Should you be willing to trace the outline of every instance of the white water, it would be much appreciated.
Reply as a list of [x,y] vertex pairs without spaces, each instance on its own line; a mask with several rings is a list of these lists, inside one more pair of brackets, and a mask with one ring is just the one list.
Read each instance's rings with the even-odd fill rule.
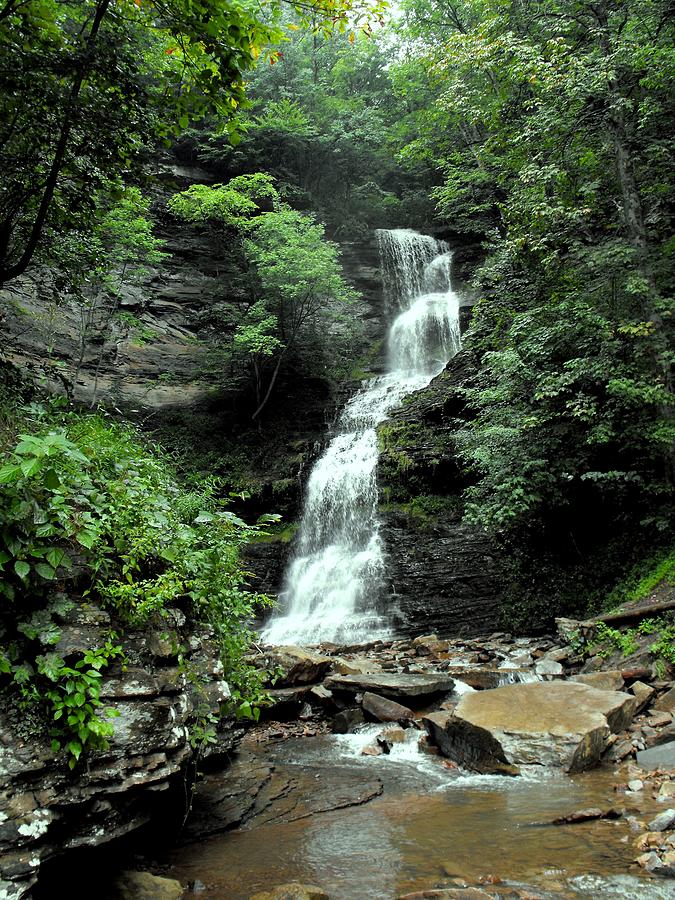
[[380,607],[385,565],[377,512],[378,497],[376,479],[378,456],[376,428],[406,395],[427,385],[459,349],[458,299],[451,286],[451,255],[445,242],[405,229],[377,232],[387,305],[393,319],[388,338],[388,373],[367,381],[342,411],[329,444],[310,474],[295,555],[286,573],[281,598],[282,610],[271,618],[261,638],[272,644],[312,644],[324,641],[355,643],[389,636],[391,623]]

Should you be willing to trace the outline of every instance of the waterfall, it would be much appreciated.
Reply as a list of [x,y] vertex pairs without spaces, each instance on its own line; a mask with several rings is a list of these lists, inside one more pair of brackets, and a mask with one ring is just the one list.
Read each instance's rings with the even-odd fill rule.
[[386,562],[380,535],[376,474],[378,455],[376,428],[404,396],[427,385],[459,349],[458,299],[451,286],[451,255],[446,243],[407,229],[377,231],[386,302],[393,319],[389,332],[387,374],[367,380],[340,413],[328,445],[310,473],[294,557],[286,572],[280,600],[283,608],[273,615],[261,637],[272,644],[310,644],[326,641],[358,643],[390,635],[392,626],[381,606]]

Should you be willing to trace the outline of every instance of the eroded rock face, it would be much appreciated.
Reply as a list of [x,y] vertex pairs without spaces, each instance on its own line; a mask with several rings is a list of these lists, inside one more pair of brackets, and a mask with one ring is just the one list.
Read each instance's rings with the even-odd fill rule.
[[[223,669],[210,630],[189,625],[177,610],[173,621],[165,621],[147,633],[137,632],[122,642],[128,663],[126,673],[118,661],[104,676],[101,693],[106,705],[116,708],[121,715],[113,721],[114,733],[108,750],[91,753],[71,772],[64,752],[55,758],[47,737],[22,734],[20,721],[9,711],[0,717],[0,897],[10,900],[27,897],[44,861],[73,848],[98,846],[146,824],[161,807],[169,788],[182,778],[192,754],[188,729],[195,708],[205,700],[213,712],[229,697],[229,687],[223,679]],[[90,610],[76,609],[63,627],[64,647],[72,649],[83,629],[92,629]],[[226,722],[209,751],[225,755],[235,747],[242,732]],[[98,627],[102,630],[90,646],[102,645],[109,622],[104,613]],[[184,647],[184,664],[179,667],[178,648]],[[188,667],[199,688],[185,676]]]
[[471,386],[476,370],[475,359],[465,351],[460,351],[428,387],[409,398],[379,429],[381,452],[378,479],[381,496],[382,537],[387,555],[387,576],[390,607],[397,613],[397,629],[403,636],[434,631],[440,636],[485,634],[492,631],[499,618],[499,602],[502,586],[500,563],[495,547],[483,530],[462,523],[461,494],[467,483],[459,462],[455,441],[456,430],[465,426],[465,388]]
[[424,723],[431,738],[436,741],[443,753],[461,765],[478,772],[503,772],[505,766],[544,765],[561,768],[568,772],[580,771],[597,764],[611,734],[622,731],[630,724],[637,704],[636,697],[616,691],[605,691],[572,682],[518,684],[464,695],[452,713],[437,713],[425,718]]

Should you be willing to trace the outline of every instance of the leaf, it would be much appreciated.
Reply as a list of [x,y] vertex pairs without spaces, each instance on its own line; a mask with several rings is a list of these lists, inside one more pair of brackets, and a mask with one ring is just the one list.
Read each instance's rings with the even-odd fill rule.
[[66,555],[64,551],[56,548],[49,548],[46,554],[46,558],[50,564],[55,569],[57,569],[64,564],[64,559]]
[[21,560],[17,560],[14,565],[14,569],[17,575],[23,580],[25,580],[29,573],[31,568],[27,562]]
[[36,563],[35,568],[36,572],[43,578],[49,580],[54,579],[56,574],[54,569],[50,566],[45,563]]
[[9,483],[17,480],[20,475],[22,470],[20,465],[6,464],[0,468],[0,483]]
[[20,466],[22,472],[25,477],[30,477],[36,474],[40,469],[42,465],[41,459],[37,457],[29,458],[23,461]]
[[91,531],[84,530],[77,534],[77,539],[79,543],[87,549],[91,549],[94,545],[96,541],[97,537],[96,533]]

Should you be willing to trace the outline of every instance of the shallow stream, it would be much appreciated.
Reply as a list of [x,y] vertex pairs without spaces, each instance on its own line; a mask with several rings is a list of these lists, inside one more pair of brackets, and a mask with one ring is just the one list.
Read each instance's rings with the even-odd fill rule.
[[[468,775],[447,767],[441,758],[418,753],[415,741],[393,746],[391,754],[372,758],[359,754],[382,726],[370,726],[364,734],[291,739],[257,750],[281,772],[292,776],[293,787],[276,814],[273,807],[245,827],[174,851],[169,874],[182,882],[199,881],[206,886],[200,897],[244,900],[256,892],[293,881],[317,884],[334,900],[390,900],[405,892],[453,885],[452,879],[460,878],[472,883],[497,877],[507,884],[536,889],[536,897],[672,899],[672,884],[645,876],[631,862],[636,854],[628,816],[648,817],[664,808],[649,796],[616,794],[613,784],[623,779],[609,768],[572,777],[532,768],[519,778]],[[624,809],[624,818],[558,826],[548,824],[552,819],[594,806]],[[315,813],[306,799],[325,791],[337,806],[354,801],[354,780],[364,785],[364,796],[371,796],[373,783],[381,782],[382,793],[366,803]]]

